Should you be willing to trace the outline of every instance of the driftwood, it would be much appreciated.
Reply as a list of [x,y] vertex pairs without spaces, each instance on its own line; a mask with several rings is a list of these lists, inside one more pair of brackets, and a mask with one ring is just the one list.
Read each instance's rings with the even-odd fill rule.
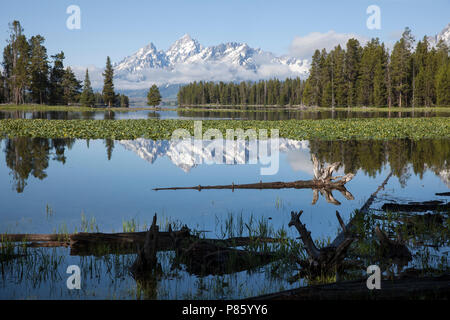
[[450,192],[444,192],[440,193],[435,193],[435,195],[440,196],[450,196]]
[[450,203],[444,203],[443,201],[433,200],[435,201],[415,202],[411,202],[407,204],[388,203],[382,204],[384,205],[380,208],[384,211],[395,212],[415,212],[438,211],[446,211],[450,210]]
[[353,235],[348,231],[347,227],[343,222],[338,211],[336,211],[336,216],[343,230],[342,232],[343,236],[339,236],[329,245],[320,249],[317,248],[311,236],[311,232],[307,230],[305,225],[300,222],[300,217],[303,211],[291,212],[291,220],[289,223],[289,227],[294,226],[299,233],[302,241],[309,256],[308,261],[299,261],[300,265],[307,269],[307,273],[314,276],[326,273],[333,272],[342,266],[342,261],[345,257],[348,248],[355,239]]
[[[362,216],[367,213],[378,192],[385,186],[392,175],[392,171],[373,194],[372,194],[361,208],[352,218],[346,226],[336,210],[336,217],[342,229],[331,244],[323,248],[318,249],[311,237],[311,233],[307,229],[305,225],[300,222],[300,217],[303,211],[295,212],[291,212],[291,220],[288,227],[295,226],[304,245],[309,257],[306,261],[300,259],[298,262],[303,269],[300,274],[315,276],[327,273],[343,270],[349,266],[343,261],[349,247],[356,238],[356,233],[354,227],[354,222]],[[322,171],[318,171],[318,175],[322,174]]]
[[445,275],[434,277],[408,278],[381,280],[381,290],[369,290],[366,283],[367,279],[356,280],[329,284],[308,286],[260,296],[248,299],[253,300],[352,300],[385,299],[440,299],[450,299],[450,274],[443,274]]
[[138,253],[138,255],[130,270],[132,274],[135,279],[141,278],[145,278],[150,272],[155,271],[157,272],[161,270],[161,267],[158,263],[157,256],[158,246],[159,228],[156,224],[157,217],[155,213],[152,224],[150,228],[146,233],[144,245],[142,248],[138,243],[136,244]]
[[188,273],[202,276],[211,274],[218,275],[234,273],[255,268],[266,264],[274,260],[275,256],[271,253],[254,252],[226,247],[222,245],[218,245],[209,241],[201,240],[193,242],[190,246],[177,251],[177,261],[186,265],[186,270]]
[[[79,233],[62,236],[58,234],[5,234],[0,236],[2,242],[16,243],[18,245],[32,248],[43,247],[69,247],[71,256],[84,256],[93,255],[100,256],[114,253],[117,254],[130,254],[137,253],[137,248],[135,244],[144,245],[147,230],[143,232],[107,233]],[[175,246],[173,241],[173,237],[177,238],[180,246],[185,247],[200,237],[192,234],[187,226],[183,226],[180,230],[176,231],[165,232],[159,231],[158,238],[157,250],[162,251],[175,250]],[[280,239],[265,237],[232,237],[225,239],[205,239],[203,240],[219,246],[230,247],[234,247],[250,245],[256,242],[263,243],[272,243],[279,242]]]
[[335,190],[339,191],[347,200],[354,200],[353,196],[345,187],[346,183],[353,179],[354,175],[353,173],[349,173],[343,176],[339,176],[333,177],[332,174],[340,164],[339,162],[334,163],[324,168],[319,163],[316,157],[312,155],[314,167],[314,178],[311,180],[301,180],[290,182],[264,182],[244,184],[219,185],[207,186],[197,185],[199,186],[183,187],[176,187],[156,188],[152,189],[156,191],[167,190],[197,190],[199,191],[211,189],[228,189],[233,191],[236,189],[279,189],[289,188],[302,189],[313,189],[313,199],[312,204],[316,203],[319,197],[319,191],[327,202],[338,205],[341,203],[333,197],[332,191]]

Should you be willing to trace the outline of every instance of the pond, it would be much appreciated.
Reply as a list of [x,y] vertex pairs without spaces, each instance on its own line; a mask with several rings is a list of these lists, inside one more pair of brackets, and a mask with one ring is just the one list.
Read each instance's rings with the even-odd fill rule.
[[291,119],[304,120],[336,119],[359,118],[389,118],[450,117],[450,112],[446,111],[425,111],[403,112],[395,111],[391,112],[375,111],[345,111],[341,110],[333,111],[329,110],[311,111],[306,111],[291,109],[257,108],[259,109],[248,107],[244,109],[228,110],[214,110],[213,108],[189,109],[183,108],[178,110],[174,107],[164,107],[160,110],[150,110],[122,111],[118,112],[110,111],[88,111],[84,112],[72,111],[0,111],[0,119],[20,118],[27,119],[47,119],[51,120],[94,119],[98,120],[109,119],[149,119],[153,118],[162,119],[185,119],[196,120],[219,119],[252,120],[287,120]]
[[[359,209],[392,171],[393,175],[378,195],[371,208],[378,211],[385,202],[394,201],[404,203],[414,201],[447,200],[436,193],[449,191],[450,183],[450,140],[335,141],[300,141],[280,139],[279,170],[273,175],[261,175],[262,164],[251,164],[232,155],[236,160],[228,164],[205,164],[211,154],[193,149],[193,142],[181,146],[174,141],[132,140],[95,140],[10,138],[1,140],[0,175],[0,233],[70,233],[78,231],[122,232],[128,230],[147,230],[155,212],[161,224],[187,225],[209,238],[223,238],[230,235],[239,236],[238,231],[232,234],[226,226],[231,220],[254,221],[274,230],[284,229],[291,240],[298,237],[297,231],[288,227],[291,211],[303,210],[302,222],[306,224],[314,239],[334,239],[340,228],[334,212],[339,211],[344,221],[348,221],[354,210]],[[171,252],[158,253],[166,273],[151,289],[144,290],[129,274],[128,269],[136,255],[72,256],[68,248],[38,248],[9,264],[2,263],[2,276],[0,280],[0,298],[69,298],[123,298],[127,299],[144,298],[170,299],[201,298],[242,298],[299,286],[299,282],[289,283],[287,274],[273,278],[271,263],[250,272],[244,271],[226,275],[199,277],[182,269],[176,272],[170,268]],[[337,175],[352,172],[356,176],[345,185],[352,198],[336,190],[332,193],[334,201],[321,194],[314,205],[312,189],[222,190],[152,190],[161,187],[179,187],[238,184],[277,181],[309,180],[313,178],[312,154],[323,163],[341,162]],[[66,289],[66,267],[72,264],[81,265],[83,289],[75,292]]]

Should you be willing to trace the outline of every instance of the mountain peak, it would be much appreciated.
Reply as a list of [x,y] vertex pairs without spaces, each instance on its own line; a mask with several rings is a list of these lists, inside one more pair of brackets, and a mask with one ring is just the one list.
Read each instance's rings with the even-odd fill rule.
[[185,35],[173,43],[166,53],[168,60],[173,64],[185,62],[188,58],[194,55],[199,53],[203,48],[196,40],[192,39],[190,35],[186,33]]
[[450,46],[450,23],[449,22],[437,35],[430,37],[428,37],[428,41],[429,41],[431,46],[436,46],[439,42],[441,39],[448,46]]
[[186,33],[172,44],[168,50],[164,51],[157,50],[152,42],[134,54],[126,58],[115,66],[116,77],[127,83],[133,82],[146,87],[145,81],[157,82],[161,84],[170,83],[184,83],[196,80],[225,81],[259,80],[267,77],[267,68],[271,69],[270,76],[283,78],[299,76],[303,78],[307,76],[309,68],[308,62],[294,58],[278,57],[271,53],[259,49],[253,49],[245,43],[233,42],[224,43],[213,46],[204,47],[196,40]]
[[189,41],[193,40],[191,36],[189,35],[191,34],[186,33],[179,39],[182,40]]

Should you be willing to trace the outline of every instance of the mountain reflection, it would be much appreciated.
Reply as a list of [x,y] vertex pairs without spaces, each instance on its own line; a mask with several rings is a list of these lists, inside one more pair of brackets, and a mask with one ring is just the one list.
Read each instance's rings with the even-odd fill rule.
[[[307,171],[311,169],[310,155],[314,154],[323,163],[341,162],[345,173],[361,171],[370,176],[375,177],[384,167],[389,166],[402,183],[406,183],[411,171],[421,178],[426,171],[433,172],[450,187],[450,139],[424,140],[415,141],[408,139],[402,139],[387,141],[299,141],[284,139],[280,139],[280,153],[287,153],[287,163],[296,171],[300,170]],[[52,139],[19,137],[21,138],[4,138],[4,152],[7,167],[11,170],[14,188],[18,193],[23,192],[30,176],[43,180],[47,177],[46,170],[49,166],[49,161],[56,161],[64,164],[67,160],[66,149],[70,150],[75,143],[76,139]],[[193,162],[189,162],[184,153],[189,150],[173,147],[171,141],[157,141],[142,139],[117,141],[106,139],[104,145],[107,159],[111,161],[116,141],[126,149],[133,152],[150,163],[161,157],[168,157],[173,163],[186,172],[195,166]],[[210,155],[203,155],[195,154],[195,156],[205,157]]]

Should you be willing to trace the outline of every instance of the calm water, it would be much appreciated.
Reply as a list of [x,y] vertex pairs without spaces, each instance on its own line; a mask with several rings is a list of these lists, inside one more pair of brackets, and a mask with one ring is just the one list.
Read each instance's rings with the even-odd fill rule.
[[[79,231],[83,219],[93,221],[101,232],[121,232],[125,221],[135,220],[142,229],[150,224],[153,214],[157,212],[160,222],[174,222],[207,232],[206,237],[221,237],[223,223],[230,214],[261,219],[276,230],[284,226],[291,238],[298,237],[296,231],[287,227],[291,211],[303,210],[302,222],[306,224],[314,239],[334,239],[339,227],[334,213],[337,209],[346,222],[354,209],[359,209],[392,170],[393,176],[372,206],[376,209],[389,199],[402,202],[446,199],[435,195],[436,192],[446,192],[450,186],[450,140],[429,140],[413,142],[409,140],[329,142],[281,140],[279,172],[271,176],[260,176],[261,164],[193,164],[193,156],[204,161],[209,155],[204,153],[189,153],[189,146],[180,148],[169,141],[156,141],[141,139],[130,141],[14,138],[0,140],[0,233],[53,233],[65,230],[69,232]],[[69,255],[69,248],[53,249],[42,249],[42,255],[49,255],[46,261],[59,260],[50,273],[40,272],[40,279],[33,275],[21,278],[12,271],[0,280],[0,298],[139,298],[136,282],[129,275],[126,267],[133,263],[133,256],[114,256],[106,261],[96,257],[84,258]],[[189,297],[218,298],[246,297],[292,287],[285,279],[267,281],[267,272],[263,269],[251,274],[244,272],[227,276],[199,278],[185,272],[159,281],[156,289],[147,298],[176,299]],[[336,190],[332,193],[340,205],[329,203],[321,195],[316,204],[312,204],[313,191],[308,189],[258,190],[207,190],[152,191],[158,187],[213,185],[276,181],[310,180],[313,176],[311,154],[316,155],[323,163],[343,162],[337,174],[352,172],[357,175],[345,186],[355,199],[349,200]],[[69,292],[65,286],[65,268],[71,264],[82,264],[85,271],[83,290],[77,293]],[[170,260],[170,254],[166,253],[159,258]],[[33,264],[33,268],[38,268],[43,259]],[[221,281],[228,284],[220,286]]]
[[153,118],[162,119],[190,119],[195,120],[218,119],[255,120],[265,120],[314,119],[312,120],[327,119],[366,118],[396,118],[419,117],[450,117],[450,112],[441,111],[423,112],[372,112],[350,111],[313,111],[286,110],[261,109],[255,110],[250,108],[237,111],[213,111],[204,109],[202,110],[177,110],[173,108],[175,110],[169,110],[153,111],[145,110],[129,112],[116,112],[112,111],[106,112],[80,112],[58,111],[32,112],[10,111],[0,111],[0,119],[16,118],[35,119],[58,119],[62,120],[81,119],[149,119]]

